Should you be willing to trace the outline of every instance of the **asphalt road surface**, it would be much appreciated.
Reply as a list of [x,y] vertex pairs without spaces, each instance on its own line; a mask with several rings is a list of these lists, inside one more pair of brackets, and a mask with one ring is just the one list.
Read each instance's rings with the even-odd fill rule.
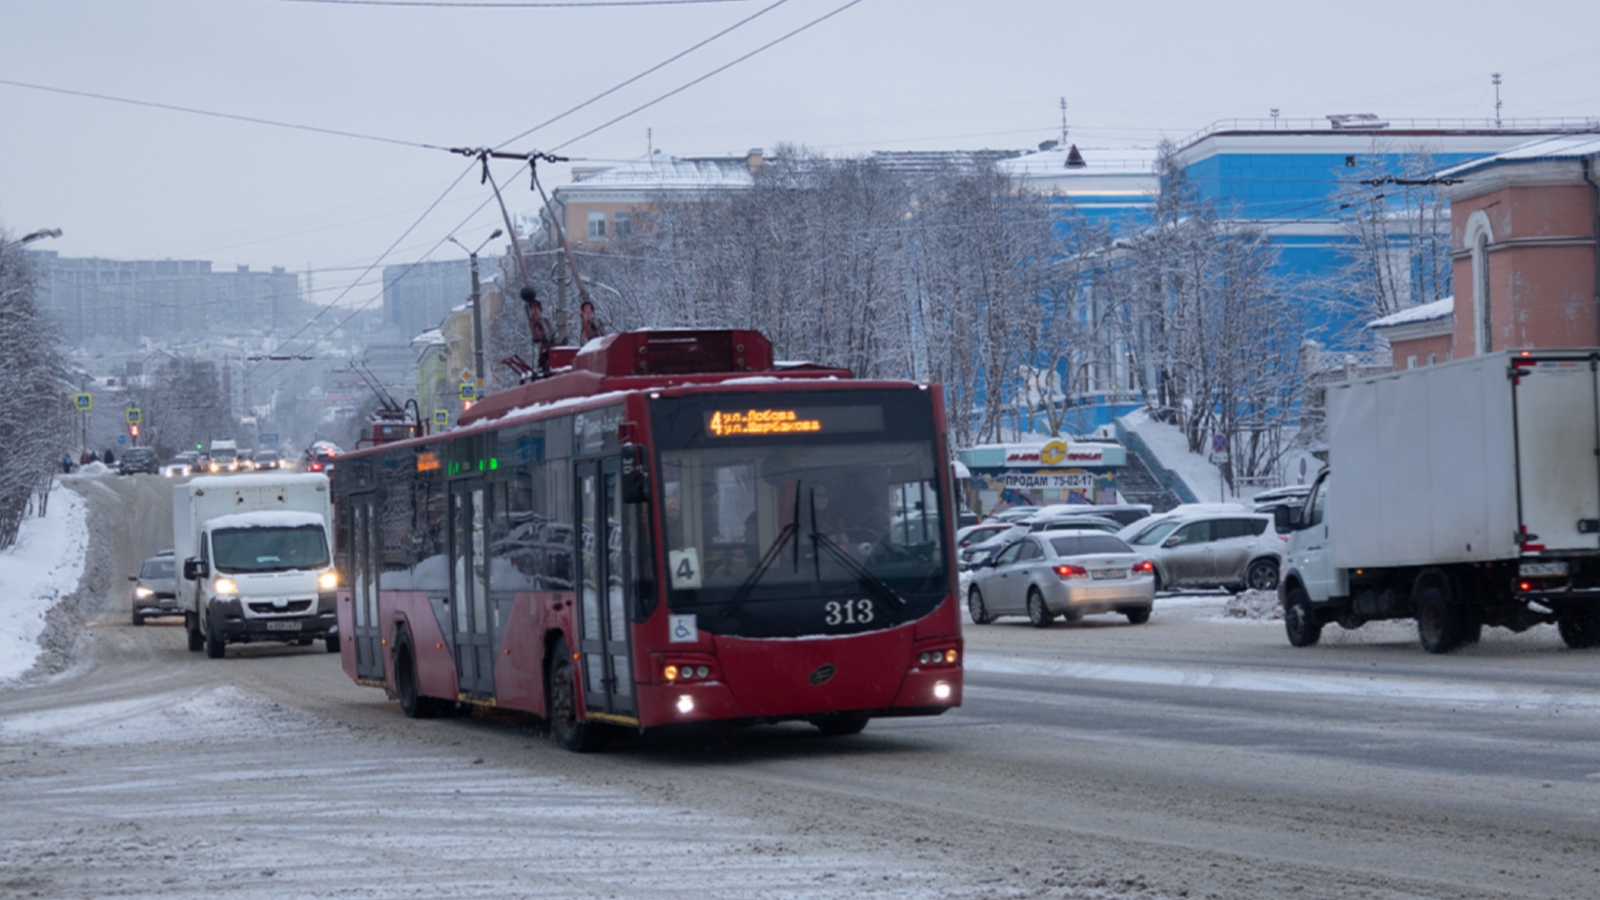
[[799,725],[630,742],[596,755],[558,751],[530,719],[510,715],[407,721],[381,691],[352,685],[322,647],[232,647],[220,662],[187,652],[177,621],[129,625],[124,568],[162,545],[159,478],[108,478],[91,487],[91,558],[68,670],[0,691],[0,897],[685,897],[1574,898],[1600,894],[1600,652],[1566,650],[1551,628],[1515,635],[1490,629],[1481,645],[1444,658],[1423,653],[1400,623],[1327,633],[1322,646],[1295,651],[1276,624],[1220,620],[1220,597],[1160,598],[1150,624],[1132,627],[1113,615],[1036,631],[1020,619],[967,628],[966,705],[939,719],[874,721],[861,736],[827,739]]

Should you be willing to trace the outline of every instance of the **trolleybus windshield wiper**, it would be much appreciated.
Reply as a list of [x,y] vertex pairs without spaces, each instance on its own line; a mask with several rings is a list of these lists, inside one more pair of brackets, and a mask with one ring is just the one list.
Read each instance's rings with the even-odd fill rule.
[[[810,496],[811,530],[810,537],[815,547],[825,550],[845,569],[857,577],[861,584],[877,597],[880,601],[897,610],[906,608],[907,601],[837,544],[818,529],[816,521],[815,496],[814,490]],[[820,582],[820,553],[812,553],[817,559],[817,574]]]
[[792,540],[794,544],[794,569],[798,573],[799,559],[799,516],[800,484],[797,480],[795,490],[793,521],[785,524],[773,542],[764,553],[758,564],[739,586],[729,604],[736,608],[747,598],[755,586],[771,567],[783,549]]

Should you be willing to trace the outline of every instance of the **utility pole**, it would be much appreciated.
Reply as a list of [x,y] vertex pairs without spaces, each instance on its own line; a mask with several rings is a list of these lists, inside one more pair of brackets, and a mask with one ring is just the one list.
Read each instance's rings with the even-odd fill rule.
[[1064,96],[1060,98],[1061,122],[1061,135],[1060,142],[1062,146],[1066,146],[1068,139],[1067,106],[1067,102]]
[[1496,72],[1492,74],[1492,82],[1495,93],[1495,126],[1497,130],[1502,127],[1501,111],[1502,105],[1500,94],[1500,88],[1502,84],[1502,78],[1501,73]]
[[480,278],[478,264],[478,253],[482,247],[502,234],[502,230],[497,229],[475,250],[470,250],[452,236],[447,239],[469,253],[474,344],[474,356],[475,396],[481,396],[486,374],[484,358],[484,342],[482,326]]

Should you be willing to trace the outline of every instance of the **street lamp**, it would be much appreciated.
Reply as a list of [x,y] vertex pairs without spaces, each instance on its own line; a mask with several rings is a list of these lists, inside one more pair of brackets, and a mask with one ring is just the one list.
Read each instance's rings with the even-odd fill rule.
[[469,253],[471,281],[474,346],[474,367],[476,379],[475,387],[481,389],[485,377],[484,346],[480,306],[480,285],[477,259],[479,251],[488,243],[502,235],[503,231],[497,228],[474,250],[470,250],[450,235],[447,239]]
[[61,237],[63,233],[61,229],[41,229],[28,234],[19,239],[3,246],[10,247],[18,247],[41,239],[50,238],[57,238]]

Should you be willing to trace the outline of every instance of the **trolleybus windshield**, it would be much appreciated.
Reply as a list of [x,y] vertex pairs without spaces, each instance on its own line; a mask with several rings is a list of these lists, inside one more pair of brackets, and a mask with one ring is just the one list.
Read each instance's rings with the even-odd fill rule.
[[927,394],[873,391],[872,402],[852,393],[690,398],[658,419],[659,477],[669,606],[675,611],[696,613],[702,630],[756,636],[856,632],[892,626],[928,614],[949,591],[938,473]]

